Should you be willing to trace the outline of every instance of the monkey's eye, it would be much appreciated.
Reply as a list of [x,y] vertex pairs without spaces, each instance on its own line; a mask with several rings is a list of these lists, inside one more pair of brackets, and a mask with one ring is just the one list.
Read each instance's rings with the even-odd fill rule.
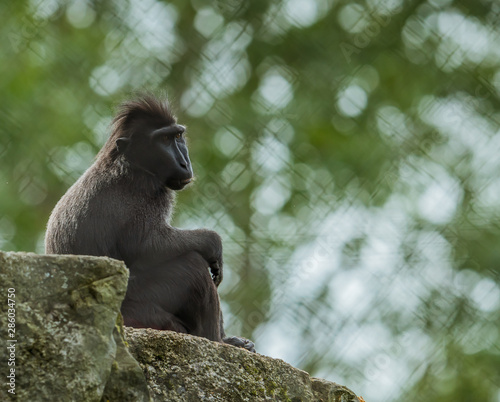
[[182,133],[177,133],[175,137],[177,139],[181,139],[182,137]]

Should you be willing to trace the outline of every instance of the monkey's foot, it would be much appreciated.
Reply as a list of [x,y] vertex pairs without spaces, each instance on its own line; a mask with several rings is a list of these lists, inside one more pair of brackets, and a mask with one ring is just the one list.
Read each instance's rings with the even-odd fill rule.
[[223,342],[224,343],[237,347],[243,348],[251,352],[256,352],[255,350],[255,346],[253,342],[245,338],[239,337],[227,337],[222,340]]

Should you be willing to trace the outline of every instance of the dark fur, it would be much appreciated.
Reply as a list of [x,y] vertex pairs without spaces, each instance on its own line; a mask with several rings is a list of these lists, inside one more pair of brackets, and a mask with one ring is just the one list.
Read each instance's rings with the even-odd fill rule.
[[122,306],[125,325],[178,331],[200,336],[253,350],[253,344],[244,338],[225,338],[217,290],[222,278],[222,244],[218,234],[209,230],[180,230],[169,225],[175,198],[175,191],[184,187],[193,175],[184,139],[175,139],[174,143],[154,137],[152,133],[159,129],[184,131],[183,127],[177,125],[167,102],[146,95],[122,104],[114,120],[110,137],[97,156],[96,161],[63,196],[54,209],[49,220],[45,242],[46,253],[106,256],[124,261],[131,272],[126,296]]

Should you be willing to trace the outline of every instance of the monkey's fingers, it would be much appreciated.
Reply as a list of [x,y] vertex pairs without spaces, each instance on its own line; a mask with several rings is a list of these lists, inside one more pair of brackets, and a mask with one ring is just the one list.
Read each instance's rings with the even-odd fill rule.
[[218,287],[222,281],[221,275],[212,275],[212,278],[216,287]]
[[212,278],[217,288],[219,286],[222,281],[223,277],[222,268],[218,261],[214,263],[210,264],[210,269]]

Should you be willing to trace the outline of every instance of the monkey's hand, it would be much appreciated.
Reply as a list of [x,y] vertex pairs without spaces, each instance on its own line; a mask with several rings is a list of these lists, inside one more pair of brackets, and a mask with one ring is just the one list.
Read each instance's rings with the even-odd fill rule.
[[209,264],[211,276],[217,288],[222,281],[223,277],[223,268],[222,245],[222,241],[220,236],[216,232],[212,231],[207,231],[209,239],[209,245],[210,253],[207,259],[207,261]]
[[223,277],[222,261],[217,261],[215,262],[210,264],[210,269],[212,278],[216,286],[217,288],[222,281]]

